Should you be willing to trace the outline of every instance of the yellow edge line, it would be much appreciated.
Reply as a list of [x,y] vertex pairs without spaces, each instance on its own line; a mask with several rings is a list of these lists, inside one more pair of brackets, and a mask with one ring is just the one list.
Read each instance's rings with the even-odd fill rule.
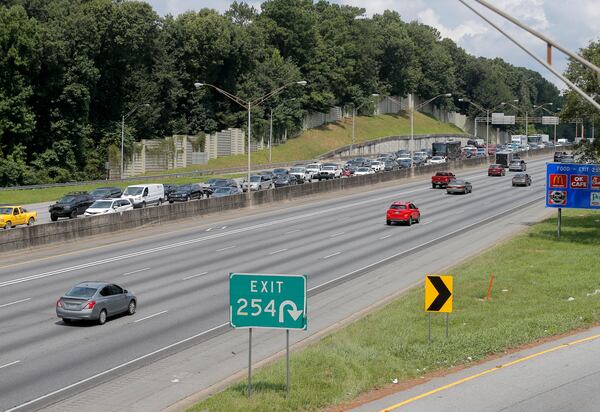
[[517,364],[524,361],[529,360],[548,353],[564,348],[596,339],[600,338],[600,333],[592,336],[584,338],[571,342],[563,344],[529,355],[507,363],[464,378],[430,391],[416,396],[381,410],[380,412],[389,412],[400,407],[431,395],[445,390],[485,375],[503,368]]

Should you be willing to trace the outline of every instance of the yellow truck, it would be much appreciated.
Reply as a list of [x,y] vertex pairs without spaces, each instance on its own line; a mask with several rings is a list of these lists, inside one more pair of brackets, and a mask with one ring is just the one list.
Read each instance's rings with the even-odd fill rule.
[[30,212],[25,209],[21,206],[4,205],[0,205],[0,228],[9,229],[15,226],[20,225],[26,225],[30,226],[34,224],[37,219],[37,211]]

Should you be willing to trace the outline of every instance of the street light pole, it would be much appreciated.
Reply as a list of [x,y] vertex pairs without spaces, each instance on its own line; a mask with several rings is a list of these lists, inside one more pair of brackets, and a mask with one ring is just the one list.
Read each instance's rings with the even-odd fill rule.
[[125,119],[132,115],[139,107],[150,107],[150,105],[146,103],[141,103],[143,104],[139,104],[131,110],[127,115],[123,114],[122,116],[121,131],[121,146],[120,161],[121,165],[120,170],[120,179],[124,179],[124,129]]
[[[415,112],[414,103],[414,96],[411,92],[411,137],[409,147],[411,158],[411,162],[410,164],[411,170],[414,165],[413,162],[414,130],[414,110]],[[440,97],[450,97],[453,95],[450,93],[446,93],[444,94],[440,94],[420,104],[415,110],[418,110],[427,104]]]
[[287,87],[296,84],[304,86],[308,83],[303,80],[286,84],[258,98],[251,101],[250,100],[246,101],[237,96],[230,93],[212,84],[196,82],[194,86],[198,89],[204,86],[212,87],[214,89],[247,110],[248,144],[248,168],[247,173],[248,193],[250,193],[251,158],[251,112],[252,106],[258,106],[278,94]]
[[272,143],[273,123],[273,108],[270,108],[270,123],[269,142],[269,163],[272,163]]

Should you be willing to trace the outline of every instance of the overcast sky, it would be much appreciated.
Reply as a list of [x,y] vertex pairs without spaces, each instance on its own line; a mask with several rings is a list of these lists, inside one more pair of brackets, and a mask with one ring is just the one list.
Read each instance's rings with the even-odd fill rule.
[[[534,69],[563,89],[562,82],[457,0],[332,0],[331,2],[356,6],[365,8],[368,16],[382,12],[387,9],[397,10],[405,21],[416,20],[435,27],[441,32],[442,36],[451,38],[472,55],[488,57],[500,57],[513,64]],[[491,3],[553,39],[570,50],[575,52],[593,40],[600,40],[600,0],[493,0]],[[224,12],[232,1],[226,0],[147,0],[160,15],[169,14],[175,15],[190,10],[197,10],[207,7]],[[546,47],[542,42],[486,9],[479,6],[480,10],[530,48],[536,51],[540,58],[545,59]],[[555,50],[553,54],[553,63],[562,73],[566,67],[567,63],[561,52]],[[245,0],[258,8],[263,1]],[[473,0],[469,0],[470,4],[478,6]]]

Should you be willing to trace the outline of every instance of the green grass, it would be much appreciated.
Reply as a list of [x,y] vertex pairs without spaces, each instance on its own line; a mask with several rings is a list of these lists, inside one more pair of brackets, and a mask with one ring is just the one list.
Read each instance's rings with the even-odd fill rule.
[[[312,159],[327,152],[352,143],[352,123],[350,118],[344,121],[328,124],[321,127],[309,130],[279,146],[273,147],[272,154],[272,162],[277,163]],[[393,135],[410,135],[410,117],[406,115],[382,115],[378,116],[360,116],[355,119],[355,137],[356,143]],[[414,120],[414,134],[448,134],[465,133],[453,124],[444,123],[422,113],[415,113]],[[177,170],[181,171],[189,171],[203,169],[216,169],[238,167],[243,167],[247,165],[247,155],[237,155],[209,160],[207,165],[197,165]],[[269,164],[269,153],[268,149],[252,153],[252,164]]]
[[205,176],[172,178],[143,179],[145,180],[123,182],[117,181],[106,181],[105,183],[97,184],[78,185],[57,187],[38,189],[0,191],[0,204],[11,204],[20,205],[45,202],[58,200],[67,193],[78,191],[89,191],[98,187],[117,187],[124,189],[129,185],[149,183],[167,183],[174,184],[197,183],[204,182],[211,178],[218,178],[222,177],[229,178],[233,178],[243,176],[243,174]]
[[[245,398],[245,380],[192,407],[190,411],[303,411],[318,410],[350,401],[364,392],[389,385],[393,378],[410,379],[437,370],[471,362],[549,336],[592,325],[600,321],[600,294],[593,294],[599,288],[600,259],[598,252],[600,245],[600,213],[588,211],[568,211],[563,214],[563,230],[561,240],[556,240],[556,219],[550,219],[533,227],[526,232],[449,271],[454,277],[454,311],[450,317],[450,337],[446,340],[443,336],[444,315],[433,315],[433,343],[427,343],[427,317],[423,310],[423,287],[415,288],[400,299],[291,356],[292,390],[288,399],[284,395],[284,361],[278,361],[256,371],[253,378],[255,384],[252,399]],[[484,300],[492,272],[495,276],[491,303]]]
[[[332,123],[316,129],[311,129],[294,139],[290,139],[285,143],[272,149],[272,163],[292,162],[296,160],[307,160],[342,146],[351,144],[351,131],[352,125],[350,119],[344,122]],[[185,183],[206,181],[210,178],[223,176],[204,176],[200,177],[170,178],[158,178],[152,181],[142,180],[135,182],[128,181],[123,184],[113,181],[100,184],[25,190],[12,190],[0,191],[0,204],[16,204],[20,205],[52,201],[57,200],[65,194],[74,191],[88,191],[97,187],[108,186],[115,186],[123,188],[131,184],[156,182],[181,184]],[[382,116],[357,117],[355,124],[355,137],[357,142],[376,139],[382,137],[393,135],[410,135],[410,118],[406,115],[380,115]],[[236,155],[210,160],[207,165],[198,165],[154,173],[158,174],[180,173],[198,170],[208,170],[241,167],[247,166],[247,155]],[[419,113],[415,113],[414,122],[415,134],[435,133],[464,133],[460,129],[451,124],[440,122],[429,116]],[[262,150],[252,154],[252,165],[269,164],[269,155],[268,150]],[[226,176],[231,177],[243,176],[242,174]]]

